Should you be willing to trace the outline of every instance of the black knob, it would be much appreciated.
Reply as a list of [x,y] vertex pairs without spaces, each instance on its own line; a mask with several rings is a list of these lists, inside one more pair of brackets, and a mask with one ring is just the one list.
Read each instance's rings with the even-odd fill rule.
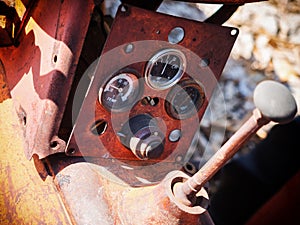
[[119,133],[120,139],[123,145],[130,149],[134,154],[136,156],[140,159],[144,160],[158,158],[162,153],[164,149],[164,137],[157,124],[156,120],[148,114],[141,114],[133,117],[128,120],[124,125]]

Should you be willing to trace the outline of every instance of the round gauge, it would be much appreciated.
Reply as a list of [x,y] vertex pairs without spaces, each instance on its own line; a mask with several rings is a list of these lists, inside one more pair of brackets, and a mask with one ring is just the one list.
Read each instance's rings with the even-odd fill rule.
[[177,83],[185,72],[186,63],[186,59],[184,54],[180,51],[176,49],[164,49],[155,54],[149,61],[147,64],[145,72],[146,82],[151,88],[159,90],[164,90],[169,88]]
[[111,78],[104,87],[105,88],[100,88],[99,95],[99,100],[106,109],[114,111],[121,111],[130,107],[135,103],[138,96],[139,90],[139,83],[138,79],[134,74],[130,73],[121,73]]
[[166,109],[169,115],[176,119],[184,119],[188,118],[197,113],[203,104],[205,99],[205,97],[204,90],[197,83],[193,82],[183,82],[175,87],[171,90],[167,97],[166,105]]

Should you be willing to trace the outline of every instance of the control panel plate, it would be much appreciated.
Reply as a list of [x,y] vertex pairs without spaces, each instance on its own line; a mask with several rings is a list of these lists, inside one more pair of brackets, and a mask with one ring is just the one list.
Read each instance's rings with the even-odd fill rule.
[[[89,76],[93,77],[90,87],[76,122],[66,149],[66,154],[72,156],[83,156],[94,160],[107,161],[110,168],[118,168],[115,164],[132,167],[139,166],[153,166],[159,173],[159,167],[166,171],[179,168],[190,145],[216,85],[228,58],[239,31],[235,28],[210,24],[176,17],[122,4],[119,9],[99,60],[91,70]],[[140,115],[146,115],[152,117],[164,139],[163,143],[164,147],[162,153],[154,158],[139,158],[122,142],[122,138],[131,134],[124,132],[123,126],[132,118]],[[173,31],[180,30],[179,34]]]

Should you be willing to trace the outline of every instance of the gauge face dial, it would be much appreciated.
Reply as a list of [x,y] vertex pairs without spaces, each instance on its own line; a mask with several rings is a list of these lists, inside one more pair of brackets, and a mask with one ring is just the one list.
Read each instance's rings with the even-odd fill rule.
[[166,103],[166,109],[169,115],[176,119],[184,119],[188,118],[197,113],[203,104],[205,99],[205,97],[203,89],[196,83],[189,83],[191,84],[187,84],[179,85],[170,91],[167,98],[168,100]]
[[149,61],[147,64],[145,72],[146,82],[151,88],[159,90],[164,90],[169,88],[176,84],[181,78],[185,71],[186,63],[186,59],[184,54],[180,51],[176,49],[164,49],[155,54]]
[[120,73],[108,81],[104,88],[100,88],[99,93],[99,100],[102,105],[107,109],[111,111],[122,111],[126,109],[131,107],[135,103],[138,96],[139,90],[139,83],[138,79],[134,74],[130,73]]

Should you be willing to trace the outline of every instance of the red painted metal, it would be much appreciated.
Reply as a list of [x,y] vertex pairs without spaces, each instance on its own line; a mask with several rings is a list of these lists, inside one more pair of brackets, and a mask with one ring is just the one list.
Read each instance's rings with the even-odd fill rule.
[[[107,40],[89,92],[83,103],[82,108],[66,151],[67,155],[74,156],[94,157],[107,162],[111,171],[124,171],[128,179],[130,172],[123,168],[122,164],[140,168],[133,173],[143,174],[144,178],[153,181],[160,181],[168,171],[179,168],[186,152],[198,127],[199,122],[206,108],[209,99],[225,64],[237,36],[237,30],[233,28],[217,26],[184,19],[158,13],[134,7],[128,5],[124,13],[121,5]],[[152,55],[164,48],[178,48],[187,55],[188,68],[182,79],[192,79],[188,76],[195,75],[194,79],[198,80],[205,88],[206,99],[199,112],[190,118],[184,120],[180,120],[170,117],[165,109],[165,98],[170,90],[157,91],[152,89],[142,81],[140,100],[147,96],[160,97],[157,106],[144,106],[141,100],[132,108],[124,112],[112,113],[104,108],[98,101],[98,89],[105,84],[110,77],[125,67],[135,71],[139,77],[143,77],[146,64]],[[165,149],[161,156],[155,159],[143,160],[138,160],[132,152],[122,145],[116,133],[127,120],[128,116],[132,117],[144,113],[150,114],[155,118],[159,118],[159,127],[168,134],[175,129],[182,129],[182,135],[179,142],[170,142],[166,136]],[[184,27],[185,31],[185,37],[178,45],[170,44],[168,40],[168,34],[176,26]],[[91,130],[95,121],[104,120],[107,124],[107,130],[102,135],[95,135]],[[133,52],[129,54],[123,51],[129,42],[134,45]],[[204,68],[200,66],[200,59],[209,59],[210,65]],[[116,163],[108,163],[115,159]],[[236,32],[233,36],[232,31]],[[127,31],[130,26],[130,32]]]
[[[197,192],[197,200],[192,206],[188,206],[175,196],[173,188],[176,183],[181,183],[190,178],[179,171],[169,171],[181,168],[181,161],[191,141],[198,124],[192,128],[193,122],[201,119],[215,85],[220,76],[236,37],[230,31],[238,31],[235,29],[206,24],[159,14],[128,6],[125,11],[119,12],[103,52],[106,53],[118,46],[126,47],[129,42],[134,44],[134,54],[124,53],[123,47],[114,61],[100,61],[88,96],[85,101],[66,153],[71,156],[82,156],[86,157],[68,157],[64,154],[65,144],[57,135],[60,123],[83,43],[93,6],[92,1],[57,1],[47,2],[39,1],[33,10],[20,38],[20,46],[1,49],[0,56],[4,66],[0,65],[0,75],[7,73],[9,85],[23,129],[26,143],[26,157],[31,158],[34,153],[44,160],[37,162],[46,164],[54,180],[74,224],[168,224],[207,225],[213,223],[206,211],[208,196],[203,188]],[[128,58],[144,56],[148,58],[162,48],[175,46],[169,43],[156,42],[149,50],[136,42],[146,40],[167,41],[168,32],[175,26],[187,27],[184,40],[176,47],[185,53],[191,66],[190,72],[199,74],[198,78],[205,88],[206,101],[197,114],[183,122],[170,117],[165,110],[165,104],[161,100],[155,109],[139,104],[129,112],[131,116],[146,112],[162,119],[166,126],[166,134],[178,127],[186,131],[178,144],[167,143],[164,154],[159,159],[144,161],[139,160],[119,142],[115,133],[110,126],[102,137],[93,135],[89,130],[96,120],[103,119],[111,125],[112,114],[104,109],[97,101],[99,86],[115,71],[119,70],[119,65],[125,65]],[[144,85],[142,97],[158,95],[162,99],[167,96],[167,91],[157,92]],[[209,59],[210,64],[207,69],[199,68],[199,63],[187,49],[191,49],[200,58]],[[138,62],[130,66],[142,76],[146,61]],[[238,0],[224,0],[216,3],[242,3]],[[119,120],[127,116],[120,113],[113,116]],[[206,182],[209,177],[205,175],[200,178]],[[103,144],[102,148],[97,144],[100,140]],[[188,73],[182,79],[189,79]],[[157,184],[149,185],[158,181],[162,181]],[[0,84],[6,83],[0,79]],[[147,187],[134,187],[142,185]]]
[[130,224],[134,225],[145,224],[178,225],[182,224],[191,225],[209,225],[213,223],[206,209],[208,205],[208,195],[203,188],[198,194],[199,199],[198,204],[190,207],[186,206],[174,197],[172,189],[175,183],[189,178],[186,174],[180,171],[174,171],[169,174],[159,184],[142,187],[133,187],[115,173],[108,171],[106,165],[105,166],[94,163],[88,163],[80,160],[76,162],[75,156],[69,163],[63,158],[61,162],[57,161],[60,157],[49,157],[47,162],[55,175],[54,180],[72,220],[73,224],[101,224],[105,225],[118,224]]
[[32,9],[31,13],[27,15],[28,19],[27,22],[19,36],[19,47],[11,47],[1,48],[0,57],[6,69],[7,79],[12,97],[15,103],[17,112],[20,117],[24,129],[25,149],[26,158],[30,159],[35,154],[42,158],[55,153],[64,151],[65,146],[65,142],[57,136],[60,123],[82,47],[84,41],[94,4],[93,1],[38,1]]
[[6,79],[5,69],[0,59],[0,103],[1,103],[5,100],[10,97],[10,93],[8,87]]
[[3,46],[18,45],[18,38],[21,33],[23,28],[27,21],[27,15],[31,13],[31,10],[36,2],[35,0],[29,0],[17,1],[13,0],[9,1],[6,0],[2,1],[4,0],[0,1],[0,16],[2,21],[0,23],[1,24],[0,29],[0,46]]

